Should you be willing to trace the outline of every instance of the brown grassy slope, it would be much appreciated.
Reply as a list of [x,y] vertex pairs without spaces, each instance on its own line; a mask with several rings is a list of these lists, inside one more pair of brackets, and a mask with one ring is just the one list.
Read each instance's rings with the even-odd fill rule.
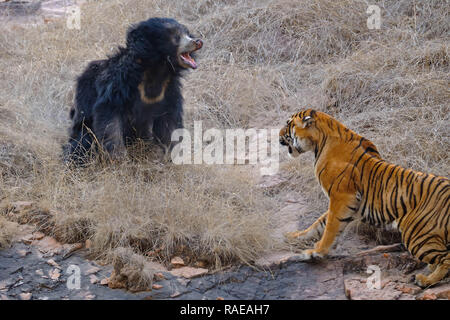
[[309,214],[301,219],[310,222],[325,209],[326,202],[313,176],[310,155],[291,162],[282,154],[282,172],[292,177],[285,189],[269,196],[254,185],[259,178],[257,172],[238,166],[214,167],[161,165],[149,159],[117,165],[70,171],[60,163],[60,145],[66,138],[68,111],[73,99],[74,79],[90,60],[103,58],[124,42],[124,35],[129,24],[154,16],[173,16],[205,40],[205,46],[199,54],[200,69],[189,73],[184,82],[186,127],[191,128],[194,120],[203,120],[203,128],[274,127],[282,125],[290,114],[308,105],[330,113],[358,132],[375,142],[384,157],[401,165],[448,176],[449,124],[449,47],[448,6],[442,1],[390,1],[375,1],[382,9],[382,26],[380,30],[367,30],[366,1],[299,0],[265,1],[250,0],[242,1],[114,1],[91,2],[82,7],[82,31],[68,30],[59,22],[26,29],[8,29],[0,34],[0,192],[4,204],[17,200],[35,200],[43,210],[51,213],[48,230],[64,241],[78,241],[92,238],[95,254],[107,256],[117,247],[131,247],[140,254],[161,248],[161,257],[167,259],[180,252],[219,264],[232,260],[249,261],[276,245],[269,235],[282,195],[294,189],[312,205]]

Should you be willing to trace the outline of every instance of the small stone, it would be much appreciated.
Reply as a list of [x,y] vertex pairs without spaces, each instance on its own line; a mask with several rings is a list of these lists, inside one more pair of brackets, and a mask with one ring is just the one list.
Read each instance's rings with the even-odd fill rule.
[[32,252],[29,250],[24,249],[20,249],[18,250],[17,251],[17,252],[22,258],[26,256],[28,254]]
[[31,253],[31,251],[24,249],[20,249],[17,251],[20,256],[23,257],[24,257],[30,253]]
[[163,288],[163,286],[158,284],[153,284],[152,287],[152,289],[158,290],[162,288]]
[[41,232],[36,232],[34,233],[33,234],[33,240],[42,240],[45,236],[45,234]]
[[9,300],[9,299],[6,295],[2,294],[1,296],[0,294],[0,300]]
[[408,285],[404,285],[400,284],[395,288],[405,294],[414,295],[420,292],[421,292],[421,288],[417,286]]
[[221,301],[225,299],[222,297],[217,297],[216,300],[221,300]]
[[102,285],[108,285],[109,281],[109,278],[105,278],[101,280],[100,283]]
[[85,300],[93,300],[96,296],[92,294],[88,295],[86,295],[85,298]]
[[40,276],[44,276],[44,273],[42,269],[39,269],[35,271],[36,274]]
[[45,262],[50,265],[59,269],[62,269],[61,266],[52,259],[50,259]]
[[165,278],[163,274],[164,273],[155,273],[154,275],[155,279],[160,280],[164,280]]
[[208,273],[208,269],[201,268],[185,267],[180,267],[182,268],[174,269],[169,272],[175,276],[179,276],[190,279],[191,278],[197,277],[205,274]]
[[100,272],[100,268],[94,266],[92,267],[85,272],[86,275],[89,275],[97,273],[99,270]]
[[89,239],[85,241],[85,247],[86,249],[90,249],[92,245],[92,241]]
[[180,257],[174,257],[171,261],[171,263],[172,267],[177,268],[185,266],[184,260]]
[[423,294],[422,296],[418,297],[418,300],[436,300],[437,298],[438,297],[434,294]]
[[50,278],[55,281],[59,279],[61,275],[60,270],[57,268],[54,269],[49,272],[49,274]]
[[96,275],[92,275],[94,274],[90,275],[90,283],[93,284],[97,283],[99,280]]
[[19,295],[20,299],[23,300],[30,300],[32,296],[32,293],[22,293],[20,294]]
[[23,236],[22,235],[21,241],[25,244],[29,245],[32,244],[33,240],[33,236],[32,234],[28,234]]

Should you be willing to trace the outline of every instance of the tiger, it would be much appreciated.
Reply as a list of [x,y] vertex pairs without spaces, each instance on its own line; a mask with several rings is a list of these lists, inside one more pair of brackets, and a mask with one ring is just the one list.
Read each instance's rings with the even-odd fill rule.
[[329,200],[328,209],[307,229],[284,234],[288,241],[296,240],[307,241],[318,239],[313,249],[302,250],[298,256],[298,261],[307,261],[325,257],[328,253],[335,239],[351,221],[358,220],[377,226],[392,226],[399,230],[404,247],[417,259],[428,264],[431,273],[427,276],[421,273],[416,275],[415,282],[421,287],[427,287],[435,284],[445,278],[450,267],[450,182],[448,178],[407,169],[384,160],[373,143],[348,128],[328,114],[308,108],[292,115],[279,133],[279,143],[287,147],[289,155],[294,158],[305,152],[314,151],[314,173],[323,191]]

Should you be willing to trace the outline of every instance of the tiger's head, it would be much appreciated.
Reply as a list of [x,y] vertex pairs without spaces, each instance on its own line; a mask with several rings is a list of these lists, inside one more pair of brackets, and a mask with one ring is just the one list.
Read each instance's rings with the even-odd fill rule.
[[312,109],[307,109],[291,116],[286,125],[280,130],[279,139],[280,144],[288,147],[288,152],[291,157],[297,157],[302,153],[309,151],[313,151],[315,143],[318,139],[319,132],[315,126],[315,122],[318,115],[316,111]]
[[299,112],[291,116],[287,122],[286,126],[281,129],[279,135],[279,140],[280,144],[288,147],[288,152],[291,157],[297,157],[302,153],[309,151],[313,151],[316,156],[321,153],[325,145],[333,145],[338,148],[345,148],[349,146],[353,148],[360,148],[366,153],[374,157],[382,159],[375,145],[370,140],[366,139],[355,132],[345,127],[342,123],[325,113],[311,109],[307,109]]

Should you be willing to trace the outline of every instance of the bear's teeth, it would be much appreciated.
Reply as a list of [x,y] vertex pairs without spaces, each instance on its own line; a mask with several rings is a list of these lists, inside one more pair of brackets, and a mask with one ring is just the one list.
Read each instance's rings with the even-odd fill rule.
[[186,52],[181,54],[181,58],[190,65],[193,69],[197,68],[197,65],[194,59],[190,56],[189,52]]

